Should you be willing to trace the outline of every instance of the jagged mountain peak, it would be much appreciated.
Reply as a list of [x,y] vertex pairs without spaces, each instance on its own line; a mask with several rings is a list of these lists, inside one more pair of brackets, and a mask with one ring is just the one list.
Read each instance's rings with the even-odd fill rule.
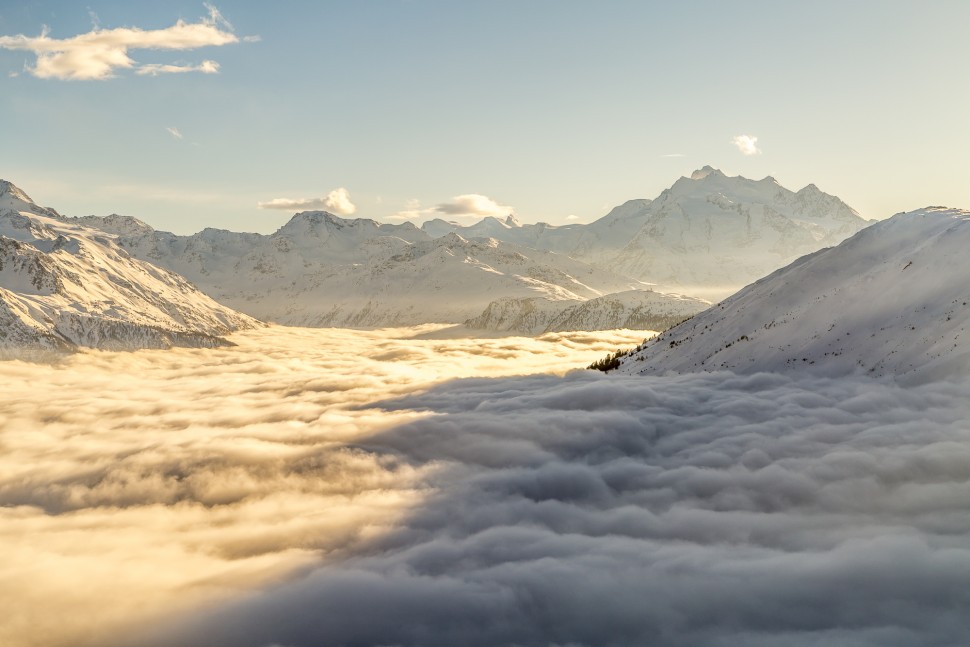
[[343,224],[351,221],[330,212],[323,210],[301,211],[293,215],[289,222],[304,222],[321,223],[326,222]]
[[718,169],[716,169],[709,165],[705,165],[704,167],[696,170],[691,174],[690,179],[695,181],[702,180],[711,175],[724,177],[724,174]]
[[468,244],[468,240],[455,232],[451,232],[435,240],[436,244],[447,246],[464,246]]
[[346,219],[327,211],[306,211],[297,213],[277,231],[277,235],[293,235],[297,236],[324,231],[330,232],[348,229],[376,229],[380,226],[375,220],[358,218],[352,219]]
[[21,189],[11,182],[6,180],[0,179],[0,197],[8,196],[17,200],[28,203],[33,204],[33,200]]
[[0,333],[0,358],[28,356],[49,351],[70,351],[82,346],[112,349],[161,348],[179,345],[211,347],[228,343],[220,337],[235,330],[255,326],[257,322],[218,304],[177,275],[136,259],[122,248],[112,229],[136,236],[149,236],[155,232],[138,220],[115,215],[104,218],[64,218],[51,209],[41,208],[16,196],[15,186],[5,183],[3,199],[11,206],[0,210]]

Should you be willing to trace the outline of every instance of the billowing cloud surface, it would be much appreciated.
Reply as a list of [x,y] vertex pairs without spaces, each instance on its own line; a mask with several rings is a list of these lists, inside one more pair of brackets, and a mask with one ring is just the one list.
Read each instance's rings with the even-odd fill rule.
[[316,198],[301,198],[297,199],[283,198],[278,198],[265,202],[257,203],[258,208],[296,211],[309,210],[325,210],[338,215],[350,215],[356,212],[356,205],[351,201],[349,191],[342,187],[333,190],[324,197]]
[[435,212],[455,217],[482,217],[486,216],[501,217],[507,216],[514,211],[513,207],[498,204],[494,199],[478,194],[466,194],[453,197],[452,201],[438,204],[434,208]]
[[757,146],[758,138],[746,135],[738,135],[733,138],[732,142],[742,154],[748,156],[760,154],[761,150]]
[[[55,369],[14,363],[1,366],[9,391],[0,424],[5,451],[0,457],[0,566],[11,582],[0,593],[14,627],[0,643],[144,645],[480,645],[903,646],[960,644],[970,630],[970,437],[967,382],[939,383],[904,389],[883,381],[721,373],[663,378],[621,378],[590,372],[514,377],[508,373],[579,361],[582,354],[623,345],[623,334],[478,340],[403,338],[405,331],[305,331],[272,329],[237,335],[237,349],[84,354]],[[105,637],[105,628],[147,606],[163,613]],[[202,600],[223,604],[188,612]]]
[[206,5],[208,16],[193,24],[178,20],[175,25],[163,29],[145,30],[135,27],[101,29],[96,23],[91,32],[64,39],[50,38],[46,29],[37,37],[22,35],[0,36],[0,48],[33,52],[37,56],[35,65],[25,70],[39,78],[80,80],[109,79],[120,69],[133,69],[138,74],[153,75],[194,71],[213,74],[219,70],[218,62],[206,60],[199,64],[139,64],[128,55],[130,50],[143,49],[184,51],[210,46],[219,46],[238,42],[239,38],[232,32],[232,27],[212,5]]
[[0,585],[0,644],[6,647],[98,644],[118,623],[143,620],[146,613],[177,613],[205,602],[233,599],[328,556],[342,554],[364,538],[389,532],[401,515],[419,502],[432,486],[420,474],[432,470],[353,446],[360,440],[428,413],[374,410],[372,403],[387,397],[403,397],[455,377],[525,373],[583,366],[609,351],[638,343],[643,333],[562,333],[539,338],[439,339],[438,325],[395,331],[310,330],[275,328],[233,336],[239,346],[223,350],[81,354],[55,366],[0,361],[0,377],[6,386],[0,402]]

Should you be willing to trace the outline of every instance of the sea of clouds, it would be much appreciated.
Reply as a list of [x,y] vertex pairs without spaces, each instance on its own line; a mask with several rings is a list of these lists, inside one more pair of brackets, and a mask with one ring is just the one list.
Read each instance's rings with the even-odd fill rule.
[[11,361],[0,365],[9,392],[0,403],[0,603],[8,612],[0,622],[0,644],[223,647],[400,645],[914,646],[962,644],[970,628],[970,382],[941,382],[906,389],[887,381],[721,373],[672,377],[619,377],[569,369],[641,340],[637,333],[616,332],[499,339],[436,339],[433,330],[360,331],[275,329],[238,334],[236,349],[87,353],[53,367]]

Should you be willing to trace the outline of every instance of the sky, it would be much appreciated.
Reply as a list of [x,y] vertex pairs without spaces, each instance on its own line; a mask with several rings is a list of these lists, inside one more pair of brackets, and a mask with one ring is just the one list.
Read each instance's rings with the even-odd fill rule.
[[933,204],[970,208],[965,110],[970,94],[964,45],[970,5],[961,1],[913,2],[589,2],[541,0],[460,3],[418,0],[358,2],[167,2],[7,0],[0,5],[0,123],[4,124],[0,177],[15,182],[39,203],[73,216],[119,213],[138,217],[157,228],[187,234],[209,227],[270,233],[297,211],[315,208],[388,222],[443,217],[466,221],[513,211],[522,222],[589,222],[630,198],[650,198],[703,164],[755,179],[770,175],[794,191],[811,182],[874,219]]

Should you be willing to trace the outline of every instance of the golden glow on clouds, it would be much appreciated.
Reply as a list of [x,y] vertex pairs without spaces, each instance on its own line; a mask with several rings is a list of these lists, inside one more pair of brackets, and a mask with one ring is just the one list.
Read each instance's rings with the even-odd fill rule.
[[359,408],[376,401],[411,394],[453,378],[569,371],[612,351],[641,342],[644,332],[557,333],[539,338],[441,339],[451,330],[432,325],[411,329],[368,331],[273,328],[237,334],[235,349],[81,353],[55,366],[0,362],[5,394],[0,407],[0,603],[0,643],[11,647],[70,644],[97,639],[121,625],[236,596],[340,549],[350,541],[382,533],[423,497],[424,473],[435,465],[415,467],[397,459],[350,448],[346,444],[429,413]]
[[35,67],[24,67],[26,71],[39,78],[70,80],[101,80],[114,77],[117,70],[134,68],[136,74],[156,76],[160,74],[199,72],[210,74],[219,72],[219,63],[207,59],[198,64],[139,64],[127,55],[129,50],[144,49],[181,51],[237,43],[239,39],[232,31],[232,25],[227,22],[216,8],[207,4],[208,15],[195,24],[178,20],[175,25],[163,29],[145,30],[135,27],[101,29],[97,23],[90,32],[63,39],[50,38],[46,27],[39,37],[30,37],[20,34],[13,36],[0,36],[0,48],[33,52],[37,57]]

